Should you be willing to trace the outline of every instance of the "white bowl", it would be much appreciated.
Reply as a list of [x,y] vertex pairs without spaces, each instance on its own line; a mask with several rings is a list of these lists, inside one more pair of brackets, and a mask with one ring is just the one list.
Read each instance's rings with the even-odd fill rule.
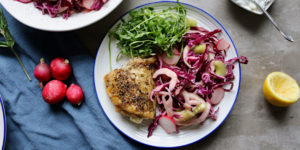
[[[156,147],[178,147],[193,143],[204,138],[219,127],[229,114],[233,107],[237,98],[241,79],[240,76],[241,71],[239,63],[235,63],[235,68],[233,72],[235,76],[234,86],[231,92],[226,92],[224,98],[218,106],[219,108],[218,119],[214,121],[210,119],[206,120],[202,125],[193,126],[184,128],[180,128],[180,132],[177,134],[166,134],[160,126],[155,129],[151,137],[147,138],[148,126],[150,122],[146,122],[141,125],[138,125],[130,122],[128,118],[124,117],[119,113],[115,111],[115,107],[111,102],[105,90],[104,75],[110,72],[109,63],[109,52],[108,50],[109,38],[107,34],[102,41],[97,54],[95,63],[94,76],[96,91],[102,109],[113,125],[120,131],[132,139],[144,144]],[[218,36],[230,42],[231,46],[228,50],[226,60],[233,58],[238,56],[234,43],[226,30],[215,18],[203,10],[191,5],[183,3],[187,11],[187,16],[196,19],[199,25],[209,30],[213,30],[219,28],[224,31]],[[116,62],[115,59],[121,50],[116,45],[117,40],[112,40],[111,48],[112,64],[113,69],[121,68],[128,59],[129,58],[122,59]],[[174,2],[168,2],[165,1],[161,2],[156,2],[143,5],[137,8],[150,6],[153,7],[157,10],[168,8],[168,7],[178,5]],[[128,13],[122,18],[128,19]],[[111,28],[115,28],[119,21]]]
[[6,135],[6,120],[4,107],[3,102],[1,95],[0,96],[0,106],[1,104],[0,109],[0,148],[3,150],[5,145]]
[[71,15],[67,20],[62,18],[61,16],[55,17],[56,18],[52,18],[47,14],[43,15],[41,10],[38,9],[34,7],[33,3],[29,3],[25,4],[17,1],[15,0],[2,0],[0,1],[4,8],[15,18],[24,24],[33,28],[34,28],[47,31],[68,31],[78,29],[89,25],[96,22],[103,18],[115,9],[123,0],[110,0],[98,11],[93,11],[86,13],[82,12]]

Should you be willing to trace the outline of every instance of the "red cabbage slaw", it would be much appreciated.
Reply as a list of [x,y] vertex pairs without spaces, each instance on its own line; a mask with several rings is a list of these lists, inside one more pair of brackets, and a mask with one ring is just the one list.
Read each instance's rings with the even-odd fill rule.
[[[153,77],[156,83],[156,88],[151,93],[150,99],[153,101],[156,100],[158,104],[158,109],[160,113],[154,120],[148,129],[148,138],[152,135],[153,130],[157,127],[159,118],[166,115],[172,118],[175,122],[177,127],[184,126],[188,126],[198,124],[202,124],[206,119],[211,118],[216,120],[219,107],[215,109],[216,105],[223,99],[224,91],[228,92],[232,90],[233,86],[233,81],[235,77],[233,73],[234,65],[238,61],[246,65],[248,61],[246,57],[242,56],[230,59],[231,60],[225,60],[227,51],[230,45],[227,41],[228,47],[221,50],[217,48],[220,41],[225,39],[218,39],[217,34],[223,31],[220,29],[209,31],[201,27],[191,27],[189,31],[183,36],[183,48],[182,53],[177,52],[179,45],[174,46],[174,57],[179,58],[178,62],[172,64],[173,60],[164,56],[164,54],[157,55],[159,62],[157,70],[154,74]],[[226,71],[224,75],[218,75],[216,72],[216,66],[214,65],[216,61],[222,62]],[[203,53],[196,53],[192,50],[198,45],[205,45],[205,49]],[[197,109],[199,110],[199,105],[204,109],[197,113],[192,113]],[[230,88],[226,89],[222,86],[230,84]],[[186,115],[187,112],[193,115]]]
[[16,0],[23,3],[28,3],[33,2],[34,6],[42,11],[43,14],[50,14],[48,15],[52,17],[58,17],[56,16],[61,15],[64,19],[68,19],[69,16],[71,16],[71,14],[85,10],[91,11],[92,10],[100,10],[100,8],[109,0]]

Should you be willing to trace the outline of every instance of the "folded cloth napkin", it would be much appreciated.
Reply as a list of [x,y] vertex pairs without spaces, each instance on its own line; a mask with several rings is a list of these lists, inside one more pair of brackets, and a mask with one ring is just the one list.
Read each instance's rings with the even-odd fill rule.
[[[31,82],[27,79],[17,60],[8,48],[0,48],[0,93],[2,95],[6,112],[7,122],[7,128],[6,149],[20,149],[25,150],[29,149],[54,150],[62,149],[65,150],[69,149],[73,150],[82,149],[133,149],[148,148],[124,136],[113,127],[102,111],[97,99],[93,79],[94,59],[90,57],[71,32],[63,33],[46,32],[32,29],[20,23],[13,18],[0,6],[4,12],[10,31],[16,42],[15,49],[23,62],[33,81]],[[65,101],[61,104],[53,106],[45,103],[42,97],[42,90],[39,86],[38,81],[34,78],[33,73],[34,68],[38,64],[41,57],[44,57],[48,64],[54,58],[59,56],[70,59],[73,69],[73,80],[69,81],[70,83],[74,82],[80,85],[84,91],[85,97],[83,104],[79,107],[72,106],[69,102]]]

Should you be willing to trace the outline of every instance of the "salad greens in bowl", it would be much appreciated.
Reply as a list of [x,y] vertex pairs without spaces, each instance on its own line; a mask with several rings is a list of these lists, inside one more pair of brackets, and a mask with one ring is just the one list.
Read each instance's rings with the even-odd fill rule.
[[78,29],[87,26],[100,20],[106,16],[114,10],[123,0],[78,0],[74,1],[70,0],[11,0],[1,0],[0,2],[5,9],[15,18],[24,24],[33,28],[48,31],[69,31]]

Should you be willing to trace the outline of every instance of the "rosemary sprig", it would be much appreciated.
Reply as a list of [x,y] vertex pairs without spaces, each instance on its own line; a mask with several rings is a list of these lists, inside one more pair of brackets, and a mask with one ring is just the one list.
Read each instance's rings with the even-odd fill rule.
[[30,82],[31,80],[31,79],[22,62],[20,58],[16,52],[13,47],[14,47],[15,42],[9,31],[8,26],[2,11],[0,7],[0,33],[4,38],[5,40],[4,41],[0,41],[0,47],[5,47],[9,48],[16,57],[20,64],[25,74],[29,80]]

